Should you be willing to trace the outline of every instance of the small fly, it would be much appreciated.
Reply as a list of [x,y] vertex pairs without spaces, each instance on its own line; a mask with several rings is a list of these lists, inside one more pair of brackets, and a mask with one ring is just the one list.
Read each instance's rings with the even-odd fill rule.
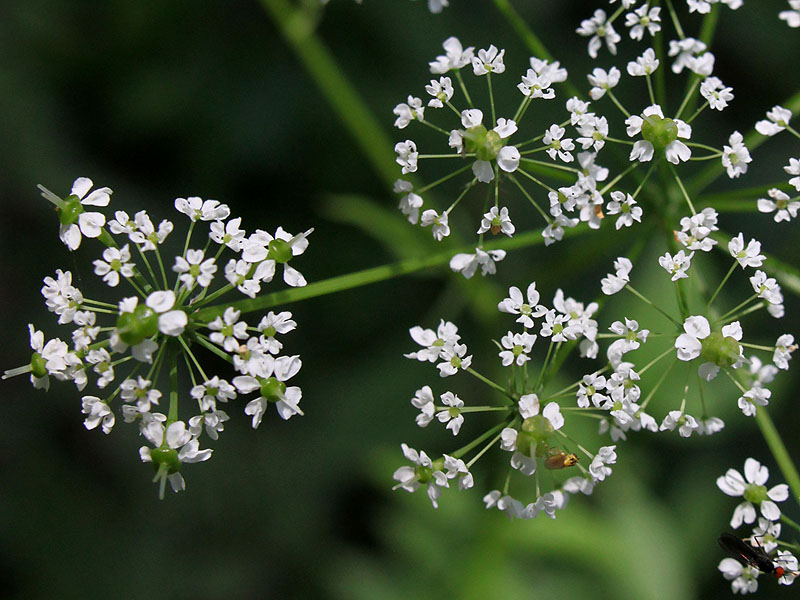
[[718,542],[724,551],[737,560],[765,573],[774,575],[778,579],[786,574],[786,570],[780,566],[776,566],[769,556],[765,553],[762,547],[754,548],[743,540],[736,536],[730,533],[724,532],[719,536]]

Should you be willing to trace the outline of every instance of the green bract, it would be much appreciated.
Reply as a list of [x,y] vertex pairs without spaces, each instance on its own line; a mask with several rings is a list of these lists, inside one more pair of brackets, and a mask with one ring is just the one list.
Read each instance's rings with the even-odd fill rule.
[[157,448],[150,451],[150,454],[153,466],[156,471],[159,471],[162,467],[166,469],[168,475],[178,472],[181,468],[182,464],[178,457],[178,451],[174,449],[164,448]]

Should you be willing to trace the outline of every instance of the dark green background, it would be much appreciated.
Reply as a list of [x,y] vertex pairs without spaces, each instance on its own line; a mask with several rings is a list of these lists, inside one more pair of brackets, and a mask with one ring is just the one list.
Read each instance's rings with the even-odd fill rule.
[[[453,450],[451,435],[440,427],[417,430],[409,400],[424,383],[440,385],[435,369],[401,358],[413,345],[406,332],[411,325],[433,326],[441,316],[458,322],[480,370],[489,372],[497,366],[493,344],[509,327],[508,318],[482,309],[503,297],[506,287],[537,281],[546,301],[558,287],[586,302],[599,295],[599,281],[617,255],[635,242],[636,229],[617,235],[607,226],[599,236],[511,253],[494,281],[465,286],[444,268],[290,306],[300,326],[287,339],[287,350],[302,355],[303,417],[281,422],[272,410],[255,432],[238,404],[210,462],[186,468],[187,491],[158,502],[149,466],[140,464],[136,432],[120,420],[110,436],[83,429],[79,395],[71,385],[54,384],[49,394],[31,389],[24,377],[3,383],[0,447],[0,596],[16,598],[712,598],[731,594],[715,567],[723,556],[715,541],[737,504],[716,489],[715,478],[752,455],[772,467],[771,483],[781,479],[753,422],[737,414],[734,391],[722,381],[711,396],[728,427],[714,438],[684,440],[672,434],[634,435],[620,448],[615,475],[589,498],[574,498],[556,521],[513,522],[482,507],[481,495],[497,485],[488,467],[502,465],[507,455],[479,462],[475,491],[445,494],[436,512],[422,493],[391,492],[391,473],[402,461],[400,442],[437,452]],[[43,308],[40,280],[58,268],[73,270],[82,288],[96,286],[89,262],[100,253],[89,243],[72,255],[57,239],[57,217],[35,189],[37,182],[65,194],[75,177],[86,176],[113,189],[112,208],[173,218],[173,198],[194,195],[226,201],[246,229],[283,227],[293,232],[315,227],[309,251],[295,263],[311,282],[397,259],[375,235],[342,221],[341,194],[356,194],[391,212],[397,200],[379,180],[257,2],[30,2],[5,4],[0,21],[0,172],[1,330],[0,369],[20,365],[29,358],[26,323],[33,322],[50,336],[68,335]],[[465,45],[506,47],[507,74],[496,82],[511,91],[529,55],[494,8],[484,0],[453,0],[443,15],[430,16],[423,3],[400,0],[332,0],[318,31],[394,140],[408,136],[391,128],[393,106],[428,83],[427,63],[439,53],[443,39],[457,34]],[[709,120],[717,128],[702,139],[720,143],[734,127],[746,131],[769,108],[797,91],[798,33],[776,19],[783,0],[749,0],[739,12],[723,11],[716,50],[718,75],[737,93],[731,109]],[[574,28],[604,2],[518,0],[514,3],[583,90],[589,63]],[[723,224],[762,237],[766,250],[797,266],[797,224],[774,226],[768,216],[725,218]],[[781,167],[797,152],[797,140],[784,135],[759,150],[747,185],[786,179]],[[794,455],[798,454],[797,381],[784,374],[770,409]],[[764,322],[762,343],[770,343],[784,330],[797,334],[797,301],[787,297],[788,317],[780,323]],[[622,66],[644,47],[626,41],[617,60],[603,53],[596,66]],[[651,270],[633,271],[644,287],[657,278],[654,246],[644,252]],[[760,598],[796,594],[762,578]],[[649,315],[637,305],[600,318],[601,326],[624,314]],[[680,399],[665,397],[654,411],[658,419]],[[464,433],[481,431],[488,423],[474,417]],[[711,268],[724,274],[728,261],[714,255]]]

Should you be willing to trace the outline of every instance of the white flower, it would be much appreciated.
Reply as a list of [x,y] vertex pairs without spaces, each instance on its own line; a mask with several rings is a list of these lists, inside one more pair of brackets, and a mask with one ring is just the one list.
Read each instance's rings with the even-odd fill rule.
[[219,244],[224,244],[235,252],[239,252],[246,232],[240,228],[241,222],[241,217],[237,217],[225,223],[216,220],[211,223],[209,237],[215,242]]
[[527,329],[534,327],[534,322],[532,317],[542,317],[548,310],[539,303],[540,295],[536,288],[536,283],[532,282],[527,288],[526,293],[526,298],[523,298],[521,291],[515,286],[509,287],[509,297],[498,303],[498,310],[502,312],[521,315],[515,320],[520,323]]
[[[643,132],[645,122],[654,130],[666,133],[674,130],[674,138],[663,148],[667,160],[673,164],[688,161],[691,156],[691,150],[678,138],[690,140],[692,131],[690,125],[679,119],[665,119],[661,107],[656,104],[646,107],[641,116],[633,115],[627,118],[625,122],[627,126],[627,134],[631,137]],[[652,142],[646,138],[635,142],[628,160],[638,160],[643,163],[652,160],[655,148]],[[643,135],[647,135],[646,129]]]
[[551,88],[552,82],[548,76],[544,74],[539,74],[532,68],[527,71],[526,75],[522,76],[521,81],[517,86],[521,93],[525,96],[532,99],[536,98],[551,99],[555,97],[555,91]]
[[437,361],[442,355],[442,349],[447,346],[456,344],[460,339],[457,326],[450,322],[442,319],[435,332],[431,329],[424,329],[419,326],[412,327],[409,331],[410,336],[418,345],[422,346],[422,350],[403,355],[407,358],[414,359],[423,362],[427,361],[432,363]]
[[102,277],[105,282],[111,287],[117,287],[120,275],[127,278],[133,277],[134,273],[134,265],[130,262],[131,258],[130,252],[127,244],[120,249],[112,247],[106,248],[103,253],[103,260],[97,260],[93,261],[95,268],[95,274]]
[[431,388],[426,385],[419,389],[415,393],[415,397],[411,399],[411,404],[416,408],[420,410],[420,414],[416,418],[416,422],[419,427],[425,427],[433,420],[435,411],[434,400],[433,394]]
[[711,109],[722,111],[734,97],[731,87],[725,87],[720,79],[712,76],[705,79],[700,87],[700,93],[708,102]]
[[761,249],[761,243],[752,238],[746,247],[744,246],[743,235],[741,231],[737,236],[731,239],[728,246],[730,255],[738,262],[742,269],[748,267],[761,267],[766,257],[760,253]]
[[435,61],[429,63],[430,71],[433,74],[444,74],[453,69],[460,69],[470,63],[473,57],[473,53],[474,47],[463,48],[459,40],[455,37],[451,37],[446,39],[443,44],[446,54],[438,56]]
[[563,162],[572,162],[574,159],[571,152],[575,148],[573,140],[569,138],[562,139],[565,132],[564,128],[554,124],[544,133],[543,142],[548,149],[546,151],[550,158],[555,160],[557,155]]
[[598,153],[604,146],[609,133],[608,120],[604,117],[597,117],[592,113],[585,115],[576,125],[579,136],[577,140],[585,151],[590,148]]
[[448,212],[443,212],[440,216],[434,209],[428,209],[422,213],[420,223],[422,227],[432,226],[432,232],[433,236],[437,241],[441,241],[445,237],[450,235],[450,229],[448,223]]
[[188,216],[192,222],[196,222],[198,219],[204,221],[220,221],[225,219],[231,214],[228,206],[224,204],[220,204],[217,200],[203,200],[198,197],[190,197],[188,198],[177,198],[174,203],[176,210]]
[[706,50],[706,44],[693,38],[685,38],[681,40],[671,40],[669,43],[669,50],[668,54],[670,57],[677,56],[672,66],[672,71],[677,74],[682,72],[683,69],[687,67],[691,70],[697,56]]
[[409,95],[406,103],[401,103],[395,106],[393,113],[398,116],[393,125],[400,129],[404,128],[413,120],[424,121],[424,108],[421,99],[413,96]]
[[457,436],[464,421],[461,409],[464,405],[463,401],[456,395],[449,391],[442,394],[440,398],[444,406],[449,407],[445,410],[441,410],[437,412],[436,417],[440,423],[447,423],[446,428],[452,431],[454,436]]
[[659,265],[671,274],[671,280],[676,281],[679,279],[688,277],[686,272],[690,266],[691,260],[694,256],[694,252],[690,252],[687,256],[683,250],[681,250],[673,256],[668,253],[658,258]]
[[617,463],[615,450],[616,446],[605,446],[600,448],[589,466],[589,472],[594,482],[602,481],[612,473],[612,469],[606,465]]
[[755,416],[757,406],[767,406],[771,395],[771,391],[758,385],[748,390],[738,399],[737,404],[745,416]]
[[724,558],[719,562],[718,569],[722,574],[725,579],[731,581],[731,589],[734,594],[741,593],[741,594],[754,593],[758,590],[758,583],[757,579],[759,571],[749,566],[745,566],[737,560],[733,558]]
[[785,21],[789,27],[796,28],[800,27],[800,0],[788,0],[790,6],[792,10],[787,10],[779,12],[779,18]]
[[792,117],[792,112],[778,105],[776,105],[771,110],[766,113],[768,119],[758,121],[755,126],[756,130],[761,134],[767,136],[772,136],[784,130]]
[[395,146],[395,151],[398,155],[396,161],[402,168],[402,173],[405,174],[417,171],[417,167],[418,153],[416,145],[412,140],[407,140],[404,142],[398,142]]
[[498,50],[494,45],[490,45],[488,49],[482,49],[478,51],[478,56],[471,59],[474,74],[479,76],[492,72],[499,74],[504,72],[505,68],[503,61],[504,50]]
[[419,219],[419,211],[423,204],[423,200],[421,196],[413,192],[413,185],[409,182],[401,179],[397,179],[394,184],[393,191],[399,194],[403,194],[399,202],[398,207],[402,213],[406,216],[409,222],[413,224],[417,223]]
[[621,72],[616,67],[612,67],[608,72],[600,68],[593,69],[592,73],[586,76],[589,82],[593,87],[590,90],[590,96],[593,100],[597,100],[603,97],[607,91],[613,88],[619,83],[621,76]]
[[676,340],[674,345],[677,350],[677,356],[679,360],[686,361],[690,361],[700,356],[702,349],[702,345],[701,340],[707,338],[711,333],[710,325],[707,319],[703,316],[690,316],[685,321],[683,326],[685,333],[681,334]]
[[757,517],[754,503],[759,504],[762,515],[770,521],[776,521],[780,519],[781,511],[775,503],[785,501],[788,497],[788,486],[784,484],[779,484],[767,490],[765,485],[769,476],[768,468],[752,458],[748,458],[745,462],[744,469],[744,478],[736,469],[729,469],[726,474],[717,479],[717,485],[725,494],[735,497],[747,495],[748,498],[762,498],[758,500],[747,500],[736,507],[730,523],[731,527],[736,529],[743,523],[753,523]]
[[151,412],[152,405],[158,405],[162,395],[160,391],[155,388],[151,389],[151,381],[139,376],[135,379],[126,379],[120,385],[120,397],[125,401],[132,404],[136,403],[136,409],[141,413],[146,413]]
[[629,281],[629,274],[632,268],[632,264],[630,260],[625,257],[618,257],[615,261],[614,266],[616,271],[615,275],[609,274],[601,280],[601,288],[604,294],[608,295],[612,295],[622,290]]
[[454,93],[451,79],[448,77],[440,77],[439,80],[431,80],[429,85],[425,86],[426,91],[432,98],[426,106],[434,108],[441,108],[450,101]]
[[393,475],[393,479],[399,482],[395,489],[401,488],[412,493],[420,486],[418,469],[422,469],[430,472],[430,478],[427,491],[428,496],[434,508],[438,508],[438,499],[441,494],[441,488],[449,486],[447,475],[439,470],[433,470],[433,462],[423,450],[418,452],[403,443],[401,446],[405,457],[417,467],[403,466],[398,468]]
[[129,235],[130,240],[139,246],[140,251],[144,252],[149,251],[154,251],[158,245],[162,244],[173,230],[174,226],[172,222],[165,219],[161,221],[157,230],[154,226],[146,211],[139,211],[134,216],[134,224],[135,228]]
[[629,62],[627,65],[627,71],[632,76],[649,76],[657,69],[660,63],[656,57],[653,48],[648,48],[643,54],[634,61]]
[[[81,206],[98,206],[103,207],[108,206],[112,190],[106,187],[100,188],[88,194],[94,183],[89,178],[81,177],[73,182],[70,194],[64,201],[66,208],[73,211],[77,215],[77,219],[73,219],[68,223],[62,223],[60,227],[59,236],[61,240],[69,249],[74,251],[80,246],[82,235],[88,238],[98,238],[106,221],[105,216],[98,212],[84,212]],[[43,189],[43,196],[47,197]]]
[[789,366],[788,362],[791,358],[791,353],[799,347],[794,342],[794,337],[790,334],[784,334],[779,337],[776,342],[776,346],[773,355],[773,362],[779,369],[788,370]]
[[761,298],[772,304],[782,304],[783,300],[781,289],[775,278],[769,278],[765,272],[760,270],[756,270],[755,274],[749,278],[755,293]]
[[748,165],[752,160],[748,150],[743,142],[743,137],[738,131],[734,131],[729,138],[729,145],[723,146],[723,153],[721,159],[722,164],[726,169],[727,173],[730,178],[735,178],[747,172]]
[[700,427],[698,422],[694,417],[679,410],[669,412],[659,428],[660,431],[672,431],[678,426],[680,437],[690,437],[693,432],[698,432]]
[[619,214],[615,226],[618,231],[622,226],[629,227],[634,223],[632,221],[641,222],[642,209],[630,194],[626,194],[620,191],[615,191],[611,193],[612,200],[607,205],[607,210],[608,214],[613,215]]
[[461,272],[464,277],[468,279],[472,277],[480,266],[482,276],[496,273],[496,263],[504,259],[506,255],[506,251],[501,249],[485,251],[480,248],[476,248],[475,254],[463,253],[456,254],[451,259],[449,265],[454,272]]
[[286,386],[285,383],[301,369],[302,363],[299,356],[283,356],[276,358],[270,355],[265,355],[261,357],[262,365],[262,370],[259,376],[245,375],[235,377],[232,382],[238,391],[244,394],[259,391],[259,396],[247,404],[244,412],[252,417],[252,428],[257,428],[261,422],[268,403],[274,403],[280,418],[287,420],[296,414],[305,415],[299,407],[299,403],[302,397],[302,389],[296,386]]
[[625,25],[631,28],[630,33],[631,38],[637,40],[641,40],[644,34],[645,29],[649,32],[651,36],[661,30],[660,20],[660,7],[654,7],[650,8],[648,4],[644,4],[633,12],[626,14],[626,20]]
[[102,424],[102,430],[104,434],[109,434],[115,423],[115,417],[111,409],[106,402],[95,396],[84,396],[82,399],[82,413],[87,415],[84,421],[84,425],[86,429],[91,430]]
[[591,58],[597,58],[598,51],[602,45],[602,40],[605,39],[605,42],[611,54],[616,54],[616,44],[622,39],[607,19],[606,13],[601,9],[597,9],[594,13],[591,19],[582,20],[580,27],[576,31],[579,35],[590,38],[588,46],[588,52]]
[[676,239],[689,250],[695,251],[699,250],[709,252],[717,242],[710,237],[710,234],[718,229],[717,225],[718,215],[713,208],[707,207],[700,212],[690,217],[684,217],[680,219],[681,231],[676,233]]
[[187,289],[191,289],[196,282],[202,287],[206,288],[210,285],[217,270],[213,257],[204,260],[204,251],[188,249],[185,258],[182,256],[176,256],[176,261],[173,267],[173,271],[180,274],[179,279]]
[[777,211],[774,217],[775,222],[788,221],[796,217],[800,208],[800,201],[792,200],[789,195],[776,188],[771,188],[768,192],[769,199],[765,198],[758,198],[757,205],[759,211],[765,213],[769,213]]
[[[147,430],[148,441],[152,443],[155,448],[162,448],[165,444],[168,449],[178,450],[177,460],[182,464],[200,462],[210,459],[213,450],[209,449],[200,450],[198,441],[187,431],[186,424],[182,421],[173,422],[165,429],[161,422],[155,421]],[[164,487],[167,480],[175,492],[185,489],[185,482],[180,472],[170,473],[166,464],[161,463],[155,481],[160,481],[160,497],[163,498]],[[149,447],[143,445],[140,449],[140,457],[143,462],[153,462],[153,456]]]
[[497,206],[493,206],[488,213],[484,214],[479,228],[477,233],[480,234],[490,231],[494,235],[501,233],[511,237],[516,230],[510,219],[507,207],[498,208]]
[[509,331],[506,335],[501,338],[501,346],[505,349],[499,353],[503,366],[508,366],[513,363],[520,367],[530,359],[529,355],[536,340],[537,336],[525,332],[521,333],[516,333]]
[[459,369],[467,369],[471,366],[472,355],[466,356],[467,349],[466,345],[457,343],[444,345],[440,352],[441,363],[437,364],[441,377],[445,377],[453,375],[457,373]]
[[212,332],[209,337],[212,342],[223,347],[228,352],[232,352],[238,349],[240,345],[239,340],[244,340],[249,337],[247,323],[238,319],[242,313],[228,306],[221,317],[219,316],[209,323],[208,327]]

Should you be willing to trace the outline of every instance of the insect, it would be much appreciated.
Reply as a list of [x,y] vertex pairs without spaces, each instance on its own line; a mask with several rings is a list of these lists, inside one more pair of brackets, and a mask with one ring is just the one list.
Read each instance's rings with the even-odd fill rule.
[[718,543],[729,555],[746,564],[767,574],[773,574],[776,578],[780,578],[786,574],[786,570],[780,566],[776,566],[772,560],[764,551],[760,544],[758,548],[754,548],[743,540],[731,533],[723,532],[718,539]]

